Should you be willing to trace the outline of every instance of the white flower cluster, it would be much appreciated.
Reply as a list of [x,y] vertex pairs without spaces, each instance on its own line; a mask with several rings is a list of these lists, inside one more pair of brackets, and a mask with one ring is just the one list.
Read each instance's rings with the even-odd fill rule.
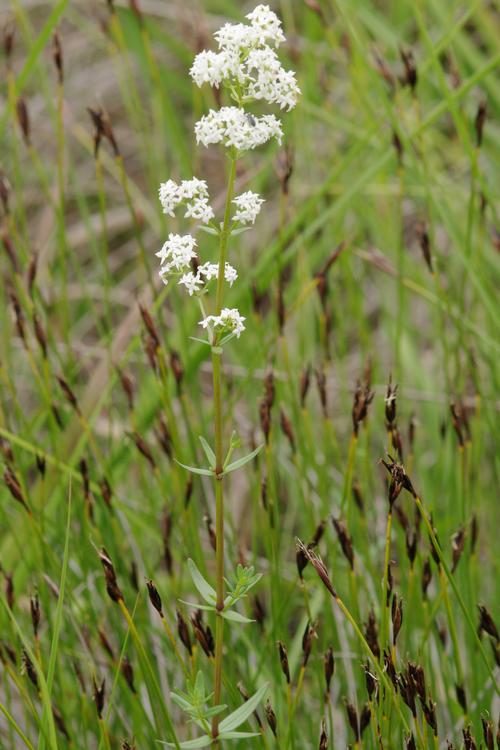
[[237,221],[243,224],[254,224],[256,218],[260,211],[261,206],[264,201],[258,194],[251,191],[247,191],[233,199],[233,203],[237,206],[237,210],[233,217],[233,221]]
[[189,74],[198,86],[208,83],[218,88],[222,83],[226,83],[236,99],[246,101],[253,99],[263,100],[289,110],[295,106],[300,92],[293,71],[288,71],[283,68],[273,48],[277,48],[285,40],[278,17],[266,5],[260,5],[246,16],[250,24],[226,24],[214,34],[220,52],[202,51],[195,59]]
[[175,216],[174,210],[181,204],[185,204],[186,210],[184,216],[187,218],[193,218],[207,224],[214,216],[213,210],[209,204],[209,196],[206,181],[194,177],[190,180],[185,180],[178,184],[174,181],[170,179],[166,182],[161,184],[159,190],[159,198],[163,208],[163,212],[171,217]]
[[241,316],[239,312],[236,308],[223,308],[219,316],[209,315],[200,321],[200,325],[204,328],[217,328],[223,331],[232,332],[238,339],[240,335],[245,329],[243,322],[245,321],[245,317]]
[[191,260],[197,256],[195,251],[196,239],[189,234],[185,235],[181,235],[170,233],[168,239],[156,255],[160,260],[160,276],[166,285],[168,282],[167,276],[175,272],[182,273],[190,267]]
[[237,107],[223,107],[219,110],[211,110],[195,124],[195,132],[197,143],[201,143],[205,146],[220,143],[228,147],[233,147],[240,151],[248,150],[264,144],[274,136],[280,144],[283,135],[280,121],[273,115],[254,116]]
[[206,146],[218,143],[241,150],[253,149],[274,137],[281,143],[282,132],[280,122],[273,115],[254,116],[245,112],[241,105],[256,100],[262,100],[288,110],[295,106],[300,92],[294,72],[283,69],[275,50],[285,40],[279,18],[265,5],[260,5],[247,15],[248,24],[226,24],[214,34],[219,48],[218,52],[204,50],[196,56],[190,71],[193,80],[199,87],[206,83],[217,87],[224,83],[239,106],[223,107],[218,111],[212,110],[195,125],[196,141]]
[[[225,85],[236,105],[212,109],[195,124],[196,141],[204,145],[222,144],[236,152],[251,150],[274,138],[281,144],[283,133],[280,120],[272,114],[254,115],[244,109],[244,105],[254,101],[264,101],[290,111],[296,104],[300,91],[293,71],[284,70],[275,51],[285,40],[279,18],[265,5],[259,5],[246,16],[248,23],[226,24],[214,34],[219,51],[202,51],[195,58],[189,74],[199,87],[206,83],[216,87]],[[203,292],[205,285],[219,276],[219,265],[215,263],[194,264],[196,241],[191,235],[169,234],[169,238],[157,255],[160,260],[160,275],[164,283],[168,283],[168,277],[174,275],[190,296]],[[184,217],[194,219],[210,226],[207,231],[217,234],[220,230],[215,223],[206,182],[194,177],[179,184],[170,179],[160,185],[159,198],[165,214],[174,218],[176,209],[182,205],[185,209]],[[214,331],[234,333],[238,338],[244,329],[244,319],[236,308],[223,308],[218,315],[209,315],[199,322],[201,326],[210,331],[210,341]],[[264,201],[257,193],[248,190],[232,199],[235,209],[230,230],[237,225],[254,224]],[[224,266],[224,280],[231,286],[238,277],[237,272],[227,261]]]
[[[218,277],[218,264],[208,262],[198,267],[196,273],[190,271],[182,276],[178,282],[185,287],[190,296],[200,291],[204,283]],[[236,269],[226,262],[224,272],[224,278],[231,287],[238,276]]]

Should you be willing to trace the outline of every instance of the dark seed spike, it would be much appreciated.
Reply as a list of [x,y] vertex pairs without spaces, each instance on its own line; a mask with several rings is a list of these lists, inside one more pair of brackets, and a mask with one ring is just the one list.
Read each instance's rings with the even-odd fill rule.
[[482,714],[481,719],[484,740],[487,750],[494,750],[494,742],[493,725],[492,721]]
[[329,646],[323,657],[324,669],[325,682],[326,688],[326,695],[328,696],[330,692],[331,687],[331,683],[335,670],[335,663],[332,646]]
[[270,728],[274,736],[277,737],[277,720],[276,715],[273,709],[269,699],[265,703],[265,712],[267,721]]
[[354,570],[354,553],[352,540],[346,525],[342,520],[332,517],[332,522],[336,531],[343,553],[349,564],[351,570]]
[[35,638],[39,637],[38,636],[41,614],[40,603],[38,593],[36,590],[34,594],[30,598],[30,611],[32,623],[33,631]]
[[95,703],[98,717],[101,721],[104,707],[105,695],[105,679],[103,679],[100,685],[96,681],[95,677],[92,678],[93,688],[93,699]]
[[392,600],[391,616],[393,629],[393,643],[395,646],[402,625],[403,619],[403,603],[401,598],[395,593]]
[[177,628],[180,639],[190,656],[192,655],[192,645],[188,627],[187,623],[179,609],[177,609]]
[[476,116],[475,120],[476,142],[477,148],[481,147],[483,139],[483,132],[487,114],[487,102],[483,99],[480,103],[478,107]]
[[380,649],[378,641],[378,627],[374,610],[372,608],[369,612],[368,619],[365,625],[365,637],[372,652],[378,661],[380,658]]
[[319,750],[327,750],[328,746],[328,736],[325,719],[322,719],[321,726],[319,746]]
[[346,700],[345,705],[348,721],[351,728],[354,734],[356,744],[359,743],[360,737],[360,728],[359,724],[358,715],[355,706],[350,702]]
[[480,616],[479,628],[479,632],[485,632],[490,636],[498,643],[500,639],[499,632],[497,627],[491,615],[487,609],[484,605],[478,605]]
[[159,615],[163,618],[162,601],[159,593],[153,581],[149,579],[146,582],[149,598],[152,605]]
[[285,645],[282,641],[278,641],[278,648],[281,667],[283,673],[285,677],[287,684],[290,684],[290,675],[288,659],[287,651]]

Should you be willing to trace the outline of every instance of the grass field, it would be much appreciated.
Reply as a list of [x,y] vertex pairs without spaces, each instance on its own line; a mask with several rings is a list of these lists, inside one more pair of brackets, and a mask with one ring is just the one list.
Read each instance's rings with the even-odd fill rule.
[[[163,741],[178,747],[313,749],[500,748],[499,382],[500,378],[499,235],[500,67],[498,6],[485,0],[284,0],[272,4],[288,39],[279,52],[284,65],[295,70],[301,94],[296,108],[282,116],[285,139],[245,153],[234,168],[221,147],[196,145],[192,125],[210,109],[228,103],[220,90],[194,86],[188,73],[196,53],[216,47],[212,35],[225,21],[240,22],[255,6],[246,2],[3,0],[0,96],[0,460],[0,749],[150,750]],[[197,235],[202,258],[218,263],[224,241],[240,278],[223,299],[246,318],[242,336],[211,348],[198,343],[200,310],[176,283],[161,284],[155,253],[183,223],[164,214],[157,197],[160,183],[205,178],[217,216],[223,217],[228,188],[258,191],[266,201],[250,232]],[[219,605],[237,577],[249,590],[225,618]],[[222,460],[231,445],[233,462],[263,446],[251,461],[222,476]],[[202,475],[181,466],[206,467]]]

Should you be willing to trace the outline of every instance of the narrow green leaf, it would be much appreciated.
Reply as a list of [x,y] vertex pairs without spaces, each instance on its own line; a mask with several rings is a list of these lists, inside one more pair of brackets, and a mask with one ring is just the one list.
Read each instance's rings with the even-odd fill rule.
[[264,696],[268,688],[268,684],[266,683],[250,698],[241,706],[233,712],[220,723],[219,728],[219,732],[229,732],[235,729],[248,719]]
[[192,467],[184,464],[176,459],[174,459],[176,463],[186,470],[192,473],[205,476],[213,476],[213,471],[209,469],[205,469],[197,467]]
[[211,605],[215,605],[216,601],[216,593],[214,589],[204,578],[191,558],[188,558],[188,564],[189,570],[194,584],[201,596]]
[[199,439],[204,450],[206,456],[209,462],[211,469],[215,469],[216,463],[216,457],[214,452],[208,443],[203,436],[199,436]]
[[207,340],[192,336],[189,336],[189,339],[195,341],[204,345],[210,346],[210,342]]
[[216,229],[205,225],[201,225],[200,227],[199,225],[199,230],[204,232],[210,235],[217,236],[219,236],[220,232]]
[[223,618],[227,620],[242,623],[250,623],[256,621],[246,617],[242,615],[237,612],[230,610],[226,610],[219,613]]
[[257,448],[249,454],[231,463],[226,467],[224,469],[224,474],[226,474],[236,470],[240,468],[253,459],[261,450],[264,446],[264,443]]
[[191,602],[186,600],[180,599],[179,600],[180,602],[188,606],[193,607],[206,611],[216,611],[216,609],[215,605],[204,605],[200,604],[197,602]]
[[239,739],[257,737],[261,735],[259,733],[247,732],[243,732],[234,731],[230,732],[224,732],[219,734],[219,738],[228,740],[229,739]]
[[235,229],[231,230],[231,235],[236,236],[248,231],[252,228],[250,227],[242,227]]
[[[192,749],[198,748],[202,748],[210,745],[212,741],[212,738],[206,735],[199,738],[179,743],[180,747],[187,750]],[[164,745],[168,747],[176,747],[173,743],[166,742],[159,740],[157,740],[158,743]]]

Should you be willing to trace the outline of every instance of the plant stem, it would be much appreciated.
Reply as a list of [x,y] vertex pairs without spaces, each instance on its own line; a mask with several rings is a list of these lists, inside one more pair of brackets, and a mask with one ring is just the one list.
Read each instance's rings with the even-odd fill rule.
[[[218,612],[222,611],[224,604],[224,510],[223,487],[223,431],[221,385],[221,352],[217,347],[217,341],[215,338],[212,353],[214,417],[216,466],[215,475],[216,523],[216,607]],[[236,154],[232,151],[231,158],[231,164],[226,197],[224,220],[220,235],[217,288],[216,293],[215,315],[219,315],[222,309],[225,267],[229,230],[231,207],[236,171]],[[214,690],[214,705],[220,704],[222,681],[223,637],[224,621],[220,614],[216,619]],[[219,718],[217,714],[212,721],[212,736],[217,738]]]

